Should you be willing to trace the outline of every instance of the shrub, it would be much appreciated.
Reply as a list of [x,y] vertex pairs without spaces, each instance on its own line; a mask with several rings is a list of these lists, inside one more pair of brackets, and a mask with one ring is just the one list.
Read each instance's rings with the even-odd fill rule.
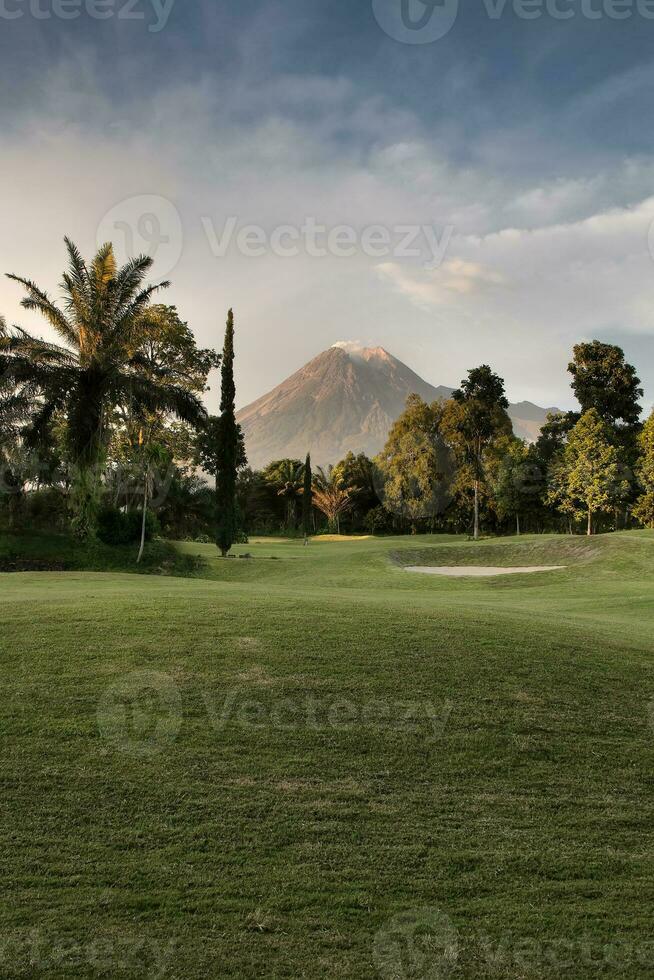
[[[142,523],[142,511],[133,511],[126,514],[115,508],[104,508],[98,515],[97,535],[100,540],[107,545],[116,546],[135,543],[140,540]],[[149,510],[146,515],[146,541],[150,540],[159,532],[159,524],[156,516]]]
[[640,497],[633,509],[633,515],[643,526],[650,529],[654,528],[654,492],[647,492]]
[[393,522],[391,514],[382,506],[373,507],[365,516],[364,521],[365,528],[371,535],[388,533],[393,530]]

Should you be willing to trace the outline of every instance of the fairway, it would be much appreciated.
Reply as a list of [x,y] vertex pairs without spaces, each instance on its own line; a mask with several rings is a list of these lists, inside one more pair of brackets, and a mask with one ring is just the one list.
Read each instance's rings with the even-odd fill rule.
[[[635,531],[595,537],[526,536],[475,542],[449,536],[296,541],[255,539],[224,561],[212,545],[178,543],[177,551],[203,561],[189,578],[80,571],[0,574],[3,696],[2,700],[0,976],[432,978],[654,976],[654,532]],[[566,566],[541,573],[482,578],[405,574],[406,566]]]

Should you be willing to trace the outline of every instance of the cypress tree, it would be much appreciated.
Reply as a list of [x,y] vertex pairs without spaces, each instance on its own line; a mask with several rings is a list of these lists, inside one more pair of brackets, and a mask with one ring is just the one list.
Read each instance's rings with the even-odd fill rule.
[[311,532],[312,492],[312,478],[311,459],[310,454],[307,454],[304,469],[304,478],[302,508],[302,515],[305,538],[308,538]]
[[236,537],[237,525],[236,480],[240,449],[239,430],[235,417],[235,387],[233,370],[234,358],[234,321],[233,312],[230,308],[228,315],[221,368],[221,399],[218,432],[216,486],[216,543],[223,557],[227,556]]

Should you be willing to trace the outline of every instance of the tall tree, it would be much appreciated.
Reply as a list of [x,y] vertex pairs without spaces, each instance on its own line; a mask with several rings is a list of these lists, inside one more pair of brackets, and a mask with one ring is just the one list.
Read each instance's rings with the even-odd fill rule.
[[297,513],[297,503],[302,493],[304,482],[304,467],[300,460],[286,458],[271,462],[263,472],[266,480],[276,492],[277,496],[285,501],[285,510],[284,525],[288,530],[296,527]]
[[340,517],[352,507],[352,499],[348,491],[333,484],[314,488],[313,499],[314,504],[328,519],[330,530],[340,534]]
[[635,517],[646,527],[654,528],[654,410],[643,427],[639,439],[641,454],[637,469],[637,474],[641,492],[633,511]]
[[503,380],[486,364],[469,371],[468,376],[453,394],[454,410],[448,413],[447,427],[454,445],[458,447],[463,460],[470,466],[472,471],[474,497],[473,536],[478,540],[480,529],[479,514],[480,490],[486,479],[485,468],[486,456],[495,439],[512,434],[512,424],[507,413],[508,405]]
[[379,492],[386,510],[409,522],[413,531],[417,531],[421,522],[432,522],[435,517],[444,512],[451,499],[450,485],[453,468],[453,458],[441,435],[443,407],[439,401],[429,405],[415,393],[408,397],[404,411],[391,428],[386,444],[377,457]]
[[236,484],[241,444],[240,430],[235,417],[235,386],[233,369],[234,363],[234,312],[230,309],[228,313],[221,367],[221,390],[220,417],[218,429],[218,467],[216,477],[216,502],[217,512],[216,543],[223,557],[227,556],[236,538],[238,521],[238,514],[236,496]]
[[40,312],[66,345],[53,344],[16,327],[0,352],[0,369],[14,385],[32,385],[39,393],[38,407],[32,419],[28,440],[37,445],[59,411],[66,419],[67,448],[74,473],[73,496],[75,531],[83,537],[93,533],[98,508],[100,481],[109,438],[109,416],[117,404],[131,401],[150,410],[162,409],[196,425],[207,415],[198,397],[176,384],[144,376],[135,357],[141,321],[156,291],[170,284],[143,285],[153,261],[142,255],[118,269],[111,244],[104,244],[88,266],[73,243],[66,238],[69,264],[61,285],[64,296],[63,309],[56,305],[44,290],[30,280],[11,275],[26,291],[23,308]]
[[622,425],[629,427],[637,425],[640,417],[641,407],[638,401],[644,394],[634,367],[626,362],[624,352],[620,347],[595,340],[577,345],[573,348],[573,360],[568,367],[573,379],[571,385],[583,413],[595,409],[604,422],[615,427]]
[[305,538],[309,537],[311,533],[312,497],[312,480],[311,457],[309,453],[307,454],[304,466],[303,479],[302,514],[303,527]]
[[569,435],[567,443],[558,460],[552,468],[549,501],[554,504],[564,513],[576,518],[586,515],[587,534],[592,535],[594,528],[593,520],[596,515],[609,512],[624,499],[629,490],[629,486],[622,476],[619,453],[612,440],[610,427],[600,416],[599,412],[593,408],[583,414]]
[[[172,478],[174,470],[187,475],[196,461],[196,447],[199,436],[194,427],[177,420],[162,408],[151,410],[131,400],[118,405],[112,419],[112,436],[108,449],[109,471],[115,475],[115,505],[128,504],[141,493],[146,463],[150,470],[150,479],[153,485],[161,481],[160,464],[165,461],[168,471],[166,479]],[[211,369],[220,367],[221,357],[215,350],[199,348],[187,323],[181,320],[175,307],[158,304],[147,309],[138,323],[138,345],[132,358],[143,377],[159,383],[172,384],[199,397],[208,390],[208,379]],[[147,449],[150,445],[160,447],[151,461]],[[156,497],[150,494],[151,503],[156,503]]]
[[517,536],[521,534],[521,517],[532,502],[533,496],[531,489],[531,467],[528,448],[525,442],[516,438],[512,438],[507,441],[497,465],[493,491],[496,511],[500,520],[510,517],[515,519]]
[[350,491],[353,496],[352,521],[357,521],[362,524],[364,515],[380,504],[377,489],[380,485],[378,467],[363,453],[354,454],[350,450],[346,455],[335,467],[335,472],[340,486]]

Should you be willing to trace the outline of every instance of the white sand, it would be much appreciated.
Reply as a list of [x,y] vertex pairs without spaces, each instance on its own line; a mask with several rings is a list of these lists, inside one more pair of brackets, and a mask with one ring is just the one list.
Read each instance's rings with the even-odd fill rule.
[[562,569],[567,566],[530,566],[508,567],[478,566],[405,566],[406,571],[426,574],[456,577],[485,577],[502,575],[539,572]]

